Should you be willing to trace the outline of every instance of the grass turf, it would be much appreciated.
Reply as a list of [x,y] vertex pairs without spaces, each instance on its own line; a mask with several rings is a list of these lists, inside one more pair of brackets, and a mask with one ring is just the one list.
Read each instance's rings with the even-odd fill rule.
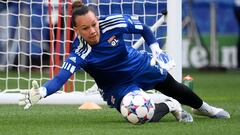
[[[22,107],[15,105],[0,105],[0,135],[43,135],[41,134],[50,135],[90,135],[102,135],[119,135],[128,134],[133,135],[137,134],[162,135],[160,134],[179,135],[183,134],[186,135],[202,135],[206,134],[231,135],[235,135],[240,133],[240,114],[239,116],[240,109],[239,105],[240,101],[240,94],[239,87],[240,79],[239,72],[205,72],[185,71],[183,75],[189,74],[193,76],[194,80],[194,91],[209,103],[226,109],[231,114],[231,118],[226,120],[224,119],[211,119],[194,115],[194,123],[182,123],[176,122],[174,118],[170,114],[163,118],[161,122],[155,123],[148,123],[141,125],[133,125],[125,121],[118,112],[105,106],[104,105],[102,110],[78,110],[78,105],[36,105],[28,111],[23,110]],[[189,107],[184,106],[184,108],[190,111]]]

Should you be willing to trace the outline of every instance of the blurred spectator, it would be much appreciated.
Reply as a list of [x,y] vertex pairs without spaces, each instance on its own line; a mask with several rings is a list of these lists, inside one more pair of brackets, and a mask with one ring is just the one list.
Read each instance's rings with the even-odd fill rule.
[[235,0],[234,8],[234,12],[238,22],[238,27],[239,31],[238,36],[237,46],[238,58],[237,56],[238,60],[238,68],[240,68],[240,0]]

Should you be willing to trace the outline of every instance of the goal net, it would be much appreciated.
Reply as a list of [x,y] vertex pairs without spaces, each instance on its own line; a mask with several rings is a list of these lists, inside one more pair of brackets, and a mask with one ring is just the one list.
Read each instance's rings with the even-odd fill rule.
[[[0,90],[2,91],[6,90],[11,91],[31,88],[31,80],[36,80],[41,84],[42,84],[57,74],[65,58],[68,57],[73,39],[75,35],[72,28],[71,21],[71,6],[72,0],[22,0],[20,1],[0,1],[0,80]],[[137,15],[141,21],[147,25],[152,26],[163,16],[161,12],[162,10],[167,9],[168,1],[166,0],[82,0],[85,4],[93,6],[96,10],[99,16],[102,15],[107,15],[116,13],[125,14]],[[65,92],[79,91],[84,91],[91,87],[94,83],[94,81],[88,74],[81,70],[69,79],[62,89]],[[166,23],[162,23],[154,29],[154,33],[159,43],[163,46],[166,40],[166,36],[168,32]],[[140,35],[134,35],[126,34],[125,36],[127,44],[133,45],[141,38]],[[138,45],[138,49],[148,50],[148,47],[142,42]],[[171,13],[173,11],[167,11]]]

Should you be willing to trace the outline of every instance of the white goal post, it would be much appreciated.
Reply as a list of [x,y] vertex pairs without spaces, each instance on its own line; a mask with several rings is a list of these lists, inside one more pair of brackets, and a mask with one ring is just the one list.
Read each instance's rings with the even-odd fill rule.
[[175,68],[169,72],[175,77],[175,78],[178,82],[182,82],[182,0],[167,0],[167,8],[168,12],[167,23],[167,43],[166,48],[167,52],[171,55],[174,60],[176,64],[176,68]]
[[[37,80],[41,85],[55,75],[69,52],[71,42],[74,35],[72,29],[70,19],[70,6],[73,0],[33,0],[30,2],[26,0],[21,1],[0,1],[0,19],[2,20],[0,23],[0,92],[0,103],[16,103],[19,96],[19,90],[31,88],[31,80]],[[182,78],[181,51],[182,43],[181,6],[182,0],[175,1],[167,0],[84,0],[85,4],[93,6],[97,11],[99,15],[104,15],[117,13],[137,15],[142,22],[150,26],[153,26],[152,29],[158,41],[163,43],[166,42],[165,48],[175,61],[177,66],[170,72],[180,83]],[[60,92],[53,96],[49,96],[43,103],[57,104],[62,103],[58,100],[65,97],[65,103],[70,104],[74,103],[79,104],[87,100],[92,99],[85,93],[78,92],[80,90],[86,91],[94,84],[94,80],[89,75],[84,72],[79,72],[69,79],[68,85],[65,85]],[[138,44],[139,49],[143,49],[148,51],[148,49],[139,35],[126,35],[126,42],[131,45]],[[161,11],[167,8],[168,12],[167,23],[163,23],[164,19],[162,16]],[[95,96],[96,102],[103,103],[100,96]],[[71,92],[76,90],[77,92]]]

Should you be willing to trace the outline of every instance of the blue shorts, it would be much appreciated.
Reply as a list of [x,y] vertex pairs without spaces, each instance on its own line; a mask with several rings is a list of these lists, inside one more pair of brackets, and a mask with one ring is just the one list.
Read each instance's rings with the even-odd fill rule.
[[138,90],[139,91],[142,89],[135,85],[127,85],[129,86],[124,86],[118,89],[108,93],[104,93],[103,99],[108,102],[106,103],[111,107],[116,108],[119,112],[120,110],[120,105],[123,97],[130,92]]
[[145,90],[143,91],[154,89],[156,85],[157,84],[165,80],[167,76],[168,72],[164,69],[163,68],[163,73],[160,73],[160,67],[157,63],[155,66],[150,66],[150,63],[151,57],[145,53],[144,56],[144,62],[140,69],[136,69],[138,70],[133,74],[135,75],[131,74],[133,78],[129,82],[121,83],[111,88],[103,90],[102,94],[104,101],[107,101],[107,104],[119,110],[119,107],[121,103],[122,98],[127,94],[132,91],[139,90]]

